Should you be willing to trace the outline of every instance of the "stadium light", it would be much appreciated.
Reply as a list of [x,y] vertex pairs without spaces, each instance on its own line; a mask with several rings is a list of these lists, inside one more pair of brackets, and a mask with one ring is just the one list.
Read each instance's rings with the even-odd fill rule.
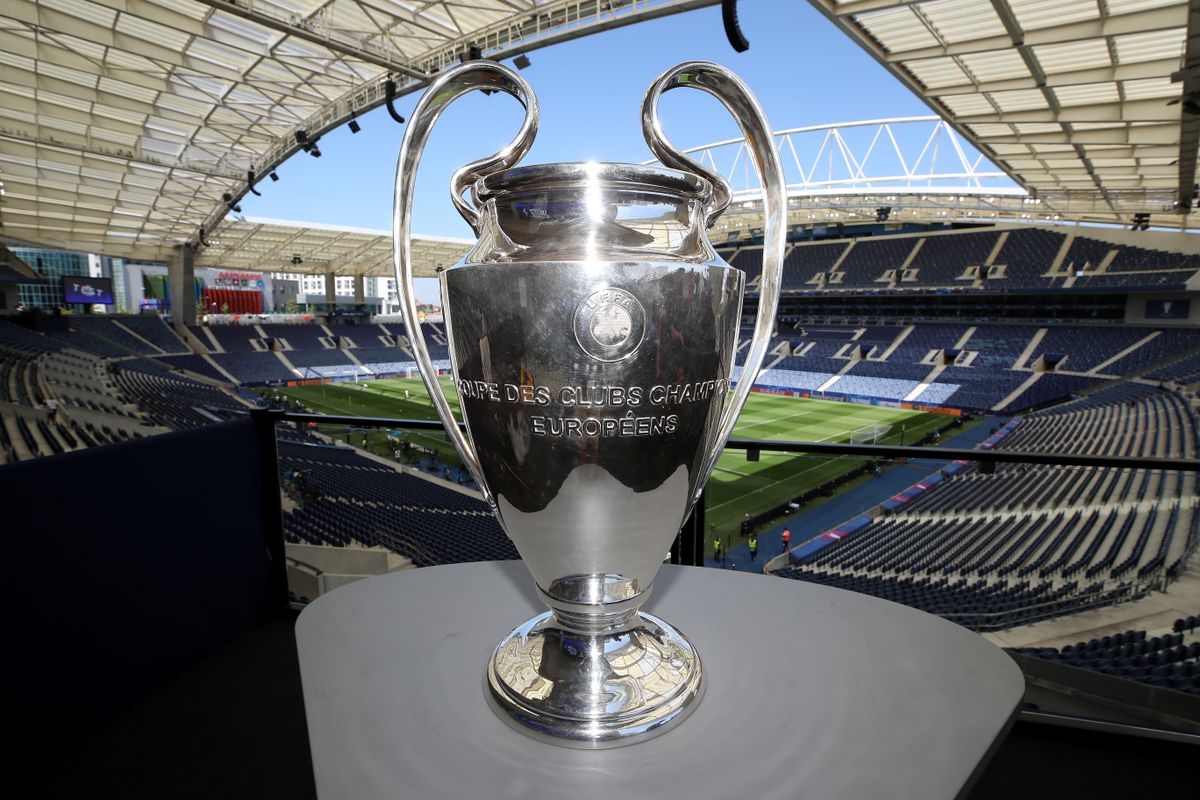
[[228,208],[236,213],[241,213],[241,207],[233,202],[233,196],[227,192],[223,194],[222,198]]
[[276,172],[274,171],[273,171],[269,173],[269,176],[272,181],[272,182],[276,182],[280,179],[279,178]]
[[361,127],[357,121],[357,120],[352,118],[348,123],[348,126],[352,134],[356,134],[361,131]]
[[531,61],[527,55],[521,54],[516,57],[513,62],[514,66],[521,70],[528,69],[531,65]]

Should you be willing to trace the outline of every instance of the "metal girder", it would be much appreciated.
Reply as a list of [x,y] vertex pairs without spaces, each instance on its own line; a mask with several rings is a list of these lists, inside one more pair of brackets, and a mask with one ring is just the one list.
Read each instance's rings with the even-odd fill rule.
[[[457,39],[449,39],[414,62],[428,71],[421,79],[410,76],[397,81],[396,96],[400,97],[424,86],[429,76],[459,61],[470,44],[479,47],[484,58],[500,60],[587,35],[716,4],[719,0],[545,0],[523,15],[515,15],[479,30],[463,32]],[[382,81],[379,77],[364,82],[295,126],[316,137],[345,123],[356,114],[374,109],[386,101]],[[300,150],[290,133],[280,137],[258,162],[258,171],[264,174]],[[218,204],[203,223],[207,230],[223,220],[224,211]],[[244,196],[246,188],[236,188],[235,200]],[[455,5],[442,0],[434,0],[430,5]]]
[[[418,88],[435,72],[459,60],[469,44],[479,46],[486,57],[503,58],[560,41],[713,4],[718,0],[427,0],[415,5],[399,0],[329,0],[291,5],[259,0],[7,0],[0,8],[0,134],[34,147],[6,163],[0,145],[0,170],[21,169],[25,155],[39,178],[18,209],[15,196],[0,199],[0,234],[44,235],[44,244],[78,246],[90,240],[92,251],[131,253],[127,240],[168,248],[198,239],[198,229],[211,231],[247,190],[247,172],[263,175],[297,150],[294,133],[304,128],[313,138],[384,101],[384,78],[396,77],[400,95]],[[123,163],[115,172],[137,172],[136,190],[117,174],[99,189],[80,180],[73,153]],[[90,201],[98,193],[135,199],[142,216],[122,215],[102,225],[103,204]],[[28,209],[52,208],[40,226],[28,222]],[[73,184],[78,196],[72,209],[65,209]]]
[[374,46],[370,42],[356,41],[340,35],[338,31],[326,27],[322,28],[301,24],[294,15],[284,15],[279,7],[271,4],[258,4],[225,0],[195,0],[201,3],[320,46],[332,51],[379,66],[391,72],[397,72],[422,81],[428,80],[428,73],[398,60],[394,51]]
[[1176,70],[1179,65],[1179,58],[1174,57],[1158,60],[1079,70],[1045,75],[1041,81],[1032,77],[1026,77],[938,86],[929,90],[939,98],[983,93],[1077,86],[1159,78]]
[[[1187,24],[1179,6],[1170,6],[1162,8],[1121,15],[1104,17],[1093,21],[1077,22],[1042,28],[1025,33],[1020,44],[1030,47],[1059,44],[1177,28]],[[889,53],[886,60],[898,62],[941,56],[961,56],[1013,49],[1015,43],[1006,32],[1004,35],[986,37],[933,47],[916,48]]]
[[1083,105],[1062,108],[1056,111],[1052,109],[1032,109],[983,114],[964,114],[957,117],[960,123],[967,125],[979,123],[1025,123],[1048,122],[1088,123],[1109,122],[1168,122],[1177,121],[1179,117],[1178,105],[1169,105],[1166,99],[1154,99],[1094,106]]
[[[984,163],[981,155],[964,150],[955,131],[937,116],[876,119],[854,122],[807,126],[775,132],[773,138],[783,163],[787,190],[792,194],[808,194],[822,191],[873,190],[951,185],[966,191],[1021,191],[1010,183],[1004,173]],[[735,138],[687,149],[688,155],[721,175],[737,193],[750,161],[744,139]]]
[[[1003,0],[858,0],[809,0],[880,63],[924,99],[993,162],[1031,192],[1041,197],[1063,184],[1075,190],[1082,179],[1090,183],[1098,201],[1110,205],[1112,213],[1126,209],[1134,196],[1119,193],[1131,186],[1161,186],[1170,160],[1161,160],[1165,150],[1175,150],[1178,162],[1172,181],[1179,188],[1195,183],[1195,141],[1189,141],[1180,155],[1181,136],[1188,134],[1188,117],[1180,117],[1179,88],[1169,81],[1180,65],[1180,48],[1189,18],[1189,0],[1165,0],[1156,7],[1077,0],[1042,4]],[[1127,145],[1122,163],[1106,145]],[[1148,199],[1145,211],[1162,212],[1158,198]],[[1064,146],[1071,158],[1063,161]]]
[[1200,145],[1200,0],[1189,0],[1187,34],[1184,62],[1180,71],[1183,78],[1178,162],[1178,193],[1180,207],[1186,214],[1196,200],[1196,190],[1197,152]]
[[[241,270],[286,273],[391,276],[392,246],[390,233],[384,232],[274,220],[251,219],[223,221],[208,237],[209,246],[197,255],[195,263],[197,267],[222,267]],[[413,240],[413,250],[419,277],[434,277],[439,266],[451,266],[465,254],[473,242],[463,240],[415,236]],[[293,264],[293,258],[299,256],[301,263]]]

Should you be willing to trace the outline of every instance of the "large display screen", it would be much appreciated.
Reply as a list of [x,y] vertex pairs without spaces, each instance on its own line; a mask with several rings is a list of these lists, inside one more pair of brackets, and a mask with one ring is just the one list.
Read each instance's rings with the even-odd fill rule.
[[1155,299],[1145,301],[1145,319],[1154,319],[1187,320],[1190,315],[1190,299]]
[[77,276],[62,277],[62,287],[65,302],[70,303],[95,304],[113,304],[113,293],[112,280],[107,278],[97,278]]

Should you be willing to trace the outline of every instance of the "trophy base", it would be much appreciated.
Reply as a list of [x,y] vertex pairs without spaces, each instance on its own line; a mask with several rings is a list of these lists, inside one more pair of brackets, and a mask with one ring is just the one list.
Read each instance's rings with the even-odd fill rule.
[[699,656],[690,642],[673,627],[653,616],[636,611],[629,624],[616,631],[583,633],[563,627],[550,611],[519,625],[497,648],[487,668],[488,697],[494,710],[509,724],[528,735],[559,746],[587,749],[618,747],[657,736],[679,723],[697,706],[705,688]]

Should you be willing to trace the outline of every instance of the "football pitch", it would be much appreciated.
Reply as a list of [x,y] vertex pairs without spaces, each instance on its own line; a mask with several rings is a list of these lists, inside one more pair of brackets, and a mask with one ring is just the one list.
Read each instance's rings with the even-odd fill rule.
[[[891,425],[889,432],[879,440],[882,444],[913,443],[931,431],[946,427],[952,419],[943,415],[888,408],[753,393],[749,397],[733,434],[735,438],[824,442],[849,441],[851,432],[872,425]],[[743,451],[728,451],[721,456],[707,487],[706,523],[724,535],[735,534],[744,516],[760,514],[858,467],[863,461],[855,457],[810,456],[761,452],[759,462],[750,462]],[[277,390],[318,412],[343,415],[413,419],[437,419],[420,378],[399,378],[284,388]],[[443,432],[412,431],[406,435],[410,441],[441,453],[444,459],[457,465],[458,459]],[[390,454],[385,432],[365,434],[369,447]],[[457,396],[449,376],[440,379],[452,407],[457,411]],[[357,432],[353,444],[362,444]]]

